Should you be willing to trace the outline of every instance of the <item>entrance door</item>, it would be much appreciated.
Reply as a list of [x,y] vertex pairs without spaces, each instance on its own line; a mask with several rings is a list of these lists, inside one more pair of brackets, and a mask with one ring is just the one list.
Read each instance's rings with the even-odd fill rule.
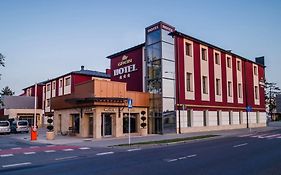
[[89,137],[93,137],[93,115],[89,115]]
[[102,116],[102,136],[112,136],[112,118],[110,113],[103,113]]

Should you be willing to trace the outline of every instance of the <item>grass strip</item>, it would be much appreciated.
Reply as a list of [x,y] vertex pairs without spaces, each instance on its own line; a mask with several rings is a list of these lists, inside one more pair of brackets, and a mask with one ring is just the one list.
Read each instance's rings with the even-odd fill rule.
[[124,144],[114,145],[117,146],[127,146],[140,145],[144,145],[161,144],[165,144],[181,142],[194,140],[198,140],[208,138],[219,136],[220,135],[201,135],[203,136],[198,136],[182,138],[168,139],[164,140],[152,141],[143,142],[133,143],[129,145],[130,144]]

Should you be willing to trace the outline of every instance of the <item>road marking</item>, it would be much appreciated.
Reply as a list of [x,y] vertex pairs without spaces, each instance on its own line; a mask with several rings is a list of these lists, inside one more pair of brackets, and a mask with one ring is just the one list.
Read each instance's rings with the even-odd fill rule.
[[142,149],[138,148],[134,148],[136,149],[132,149],[126,150],[129,152],[138,151]]
[[25,163],[12,164],[6,165],[2,165],[2,168],[5,168],[18,166],[29,165],[32,163],[30,162],[23,162]]
[[4,155],[0,155],[0,157],[10,157],[15,155],[12,154],[2,154]]
[[248,143],[244,143],[242,144],[232,146],[234,147],[234,148],[243,146],[248,145]]
[[87,147],[82,147],[78,149],[82,150],[89,150],[91,148]]
[[35,154],[35,152],[25,152],[22,154],[28,155]]
[[273,134],[275,135],[271,135],[265,136],[265,138],[269,138],[276,137],[280,136],[281,134]]
[[281,137],[280,135],[280,137],[276,137],[280,139]]
[[39,146],[30,146],[30,148],[39,148]]
[[10,149],[16,150],[23,149],[20,147],[14,147],[16,148],[12,148]]
[[188,157],[186,156],[184,157],[177,158],[180,160],[186,159]]
[[43,152],[49,153],[56,152],[55,150],[54,150],[47,150]]
[[250,137],[257,138],[264,138],[262,137],[268,135],[266,134],[257,134],[259,135],[254,135]]
[[189,155],[186,157],[190,158],[195,157],[198,155],[194,154],[193,155]]
[[173,162],[179,160],[177,159],[169,159],[171,160],[167,160],[167,162]]
[[63,151],[73,151],[73,149],[63,149]]
[[70,157],[65,157],[57,158],[54,160],[63,160],[76,158],[79,156],[68,156]]
[[113,154],[115,152],[104,152],[103,153],[99,153],[95,154],[98,156],[103,155]]
[[48,145],[45,147],[52,147],[56,145],[54,145]]

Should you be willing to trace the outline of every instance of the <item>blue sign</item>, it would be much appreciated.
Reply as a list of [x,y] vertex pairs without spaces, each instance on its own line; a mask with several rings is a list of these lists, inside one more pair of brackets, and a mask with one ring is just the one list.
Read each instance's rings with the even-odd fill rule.
[[246,109],[247,112],[251,112],[252,110],[252,106],[247,106]]
[[133,100],[129,98],[128,101],[128,107],[130,110],[133,106],[132,107],[133,103]]

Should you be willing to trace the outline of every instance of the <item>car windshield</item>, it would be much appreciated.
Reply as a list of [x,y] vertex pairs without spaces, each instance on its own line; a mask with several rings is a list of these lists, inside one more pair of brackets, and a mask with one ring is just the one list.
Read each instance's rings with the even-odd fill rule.
[[0,126],[9,126],[9,123],[7,122],[0,122]]
[[19,121],[18,124],[20,126],[24,126],[28,125],[28,122],[26,121]]

